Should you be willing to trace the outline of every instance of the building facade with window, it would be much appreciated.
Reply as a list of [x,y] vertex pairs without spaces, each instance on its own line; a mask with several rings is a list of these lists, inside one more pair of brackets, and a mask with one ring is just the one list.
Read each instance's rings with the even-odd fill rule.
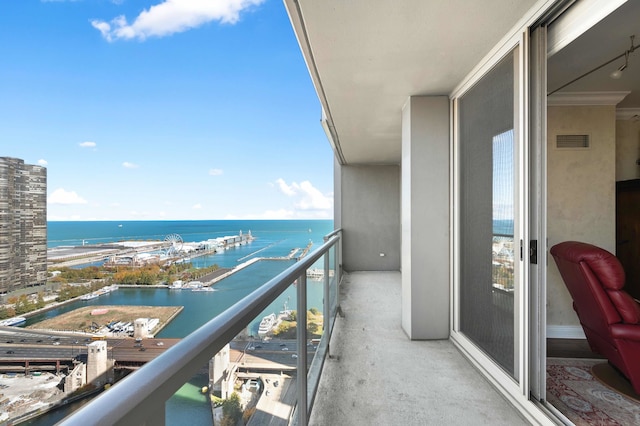
[[46,189],[47,179],[46,168],[36,165],[25,164],[23,160],[9,157],[0,157],[0,295],[4,295],[13,291],[45,284],[47,276],[47,234],[46,211]]

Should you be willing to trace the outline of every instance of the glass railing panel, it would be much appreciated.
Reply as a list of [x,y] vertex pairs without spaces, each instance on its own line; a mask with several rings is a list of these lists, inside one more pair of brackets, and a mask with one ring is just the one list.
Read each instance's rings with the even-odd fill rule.
[[212,410],[215,406],[214,401],[211,397],[213,392],[210,386],[209,371],[209,365],[205,363],[190,380],[183,384],[177,392],[165,402],[165,416],[166,424],[171,425],[183,424],[185,418],[188,418],[190,423],[205,426],[213,425],[212,414]]
[[514,244],[514,239],[512,235],[494,234],[492,241],[492,301],[495,309],[508,315],[513,315],[514,307]]
[[[321,344],[308,336],[306,327],[290,330],[286,323],[306,323],[307,312],[319,311],[325,316],[334,302],[325,303],[326,291],[337,297],[337,289],[326,288],[330,284],[337,287],[337,273],[329,273],[330,255],[335,265],[339,265],[339,248],[332,248],[340,239],[336,235],[318,249],[252,291],[230,307],[202,325],[128,378],[115,390],[105,393],[87,406],[65,420],[64,425],[108,421],[114,424],[174,424],[175,407],[193,403],[201,408],[210,404],[210,411],[215,405],[234,404],[246,391],[250,402],[244,416],[257,416],[254,424],[268,424],[270,418],[293,419],[296,424],[306,424],[317,384],[317,379],[308,387],[307,374],[314,377],[314,366],[322,366],[329,337],[323,325],[322,333],[308,334],[312,336],[320,335]],[[308,283],[308,270],[322,264],[324,279],[319,283]],[[260,331],[260,325],[266,317],[276,318],[270,331]],[[227,377],[233,382],[218,383],[221,376]],[[240,286],[230,285],[229,292],[241,290]],[[208,296],[220,296],[221,287]],[[298,416],[296,412],[298,406],[304,407]],[[192,418],[182,413],[179,418]]]
[[[271,303],[241,332],[229,344],[227,353],[220,354],[210,362],[209,371],[213,404],[217,406],[214,410],[214,415],[221,419],[230,413],[237,413],[238,402],[243,408],[241,415],[245,425],[250,419],[253,424],[269,424],[278,418],[289,418],[296,404],[295,380],[296,372],[296,331],[295,327],[296,309],[296,284],[293,283]],[[236,424],[236,418],[232,417],[229,424]],[[229,378],[235,379],[230,383]]]

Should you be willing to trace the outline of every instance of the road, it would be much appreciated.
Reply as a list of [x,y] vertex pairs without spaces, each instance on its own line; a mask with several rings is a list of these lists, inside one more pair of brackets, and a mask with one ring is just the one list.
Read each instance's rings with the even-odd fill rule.
[[[3,363],[15,365],[15,362],[27,360],[72,360],[78,356],[87,353],[87,345],[95,341],[90,337],[84,334],[74,333],[66,333],[46,332],[35,330],[28,330],[15,327],[0,327],[0,370]],[[110,357],[115,359],[118,365],[138,365],[150,361],[181,340],[179,339],[143,339],[139,342],[131,338],[123,339],[107,339],[107,345]]]

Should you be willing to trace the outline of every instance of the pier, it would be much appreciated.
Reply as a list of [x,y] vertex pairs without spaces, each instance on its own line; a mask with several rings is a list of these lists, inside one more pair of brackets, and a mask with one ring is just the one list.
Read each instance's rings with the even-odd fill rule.
[[[310,241],[304,249],[296,248],[292,249],[287,256],[271,257],[264,257],[258,258],[261,260],[270,260],[281,261],[294,260],[298,261],[306,256],[310,250],[314,242]],[[296,257],[296,254],[301,251],[300,255]]]
[[220,237],[198,242],[184,242],[179,234],[170,234],[163,240],[153,240],[139,241],[133,240],[99,244],[84,245],[78,246],[60,246],[47,249],[48,266],[69,267],[105,261],[103,266],[142,266],[153,263],[184,262],[192,258],[215,254],[215,253],[250,243],[254,238],[250,231],[244,235],[241,230],[238,235]]
[[307,246],[303,250],[299,257],[293,257],[301,250],[297,248],[292,249],[289,255],[280,257],[256,257],[242,263],[227,271],[220,275],[219,274],[210,280],[203,281],[202,286],[205,287],[209,287],[222,280],[260,261],[288,261],[295,260],[297,261],[307,255],[313,243],[310,241]]

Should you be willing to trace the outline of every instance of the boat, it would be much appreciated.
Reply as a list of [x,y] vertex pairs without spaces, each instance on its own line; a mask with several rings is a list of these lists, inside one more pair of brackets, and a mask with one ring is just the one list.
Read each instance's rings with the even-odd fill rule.
[[168,288],[172,290],[178,290],[183,288],[183,281],[179,280],[175,281],[168,287]]
[[112,285],[103,287],[103,288],[84,295],[80,297],[80,300],[89,300],[94,299],[104,294],[107,294],[118,289],[119,287],[115,284]]
[[94,292],[87,294],[81,296],[80,299],[81,300],[89,300],[97,298],[101,294],[98,294]]
[[25,323],[27,318],[23,317],[14,317],[12,318],[11,318],[0,321],[0,326],[17,326]]
[[277,319],[275,314],[273,312],[272,314],[265,316],[261,321],[259,325],[258,332],[259,336],[264,336],[274,328]]
[[214,292],[215,290],[214,288],[207,286],[203,286],[205,287],[200,287],[192,288],[192,291],[195,292]]
[[203,283],[199,281],[191,281],[185,285],[187,286],[185,287],[192,289],[199,289],[203,288]]

